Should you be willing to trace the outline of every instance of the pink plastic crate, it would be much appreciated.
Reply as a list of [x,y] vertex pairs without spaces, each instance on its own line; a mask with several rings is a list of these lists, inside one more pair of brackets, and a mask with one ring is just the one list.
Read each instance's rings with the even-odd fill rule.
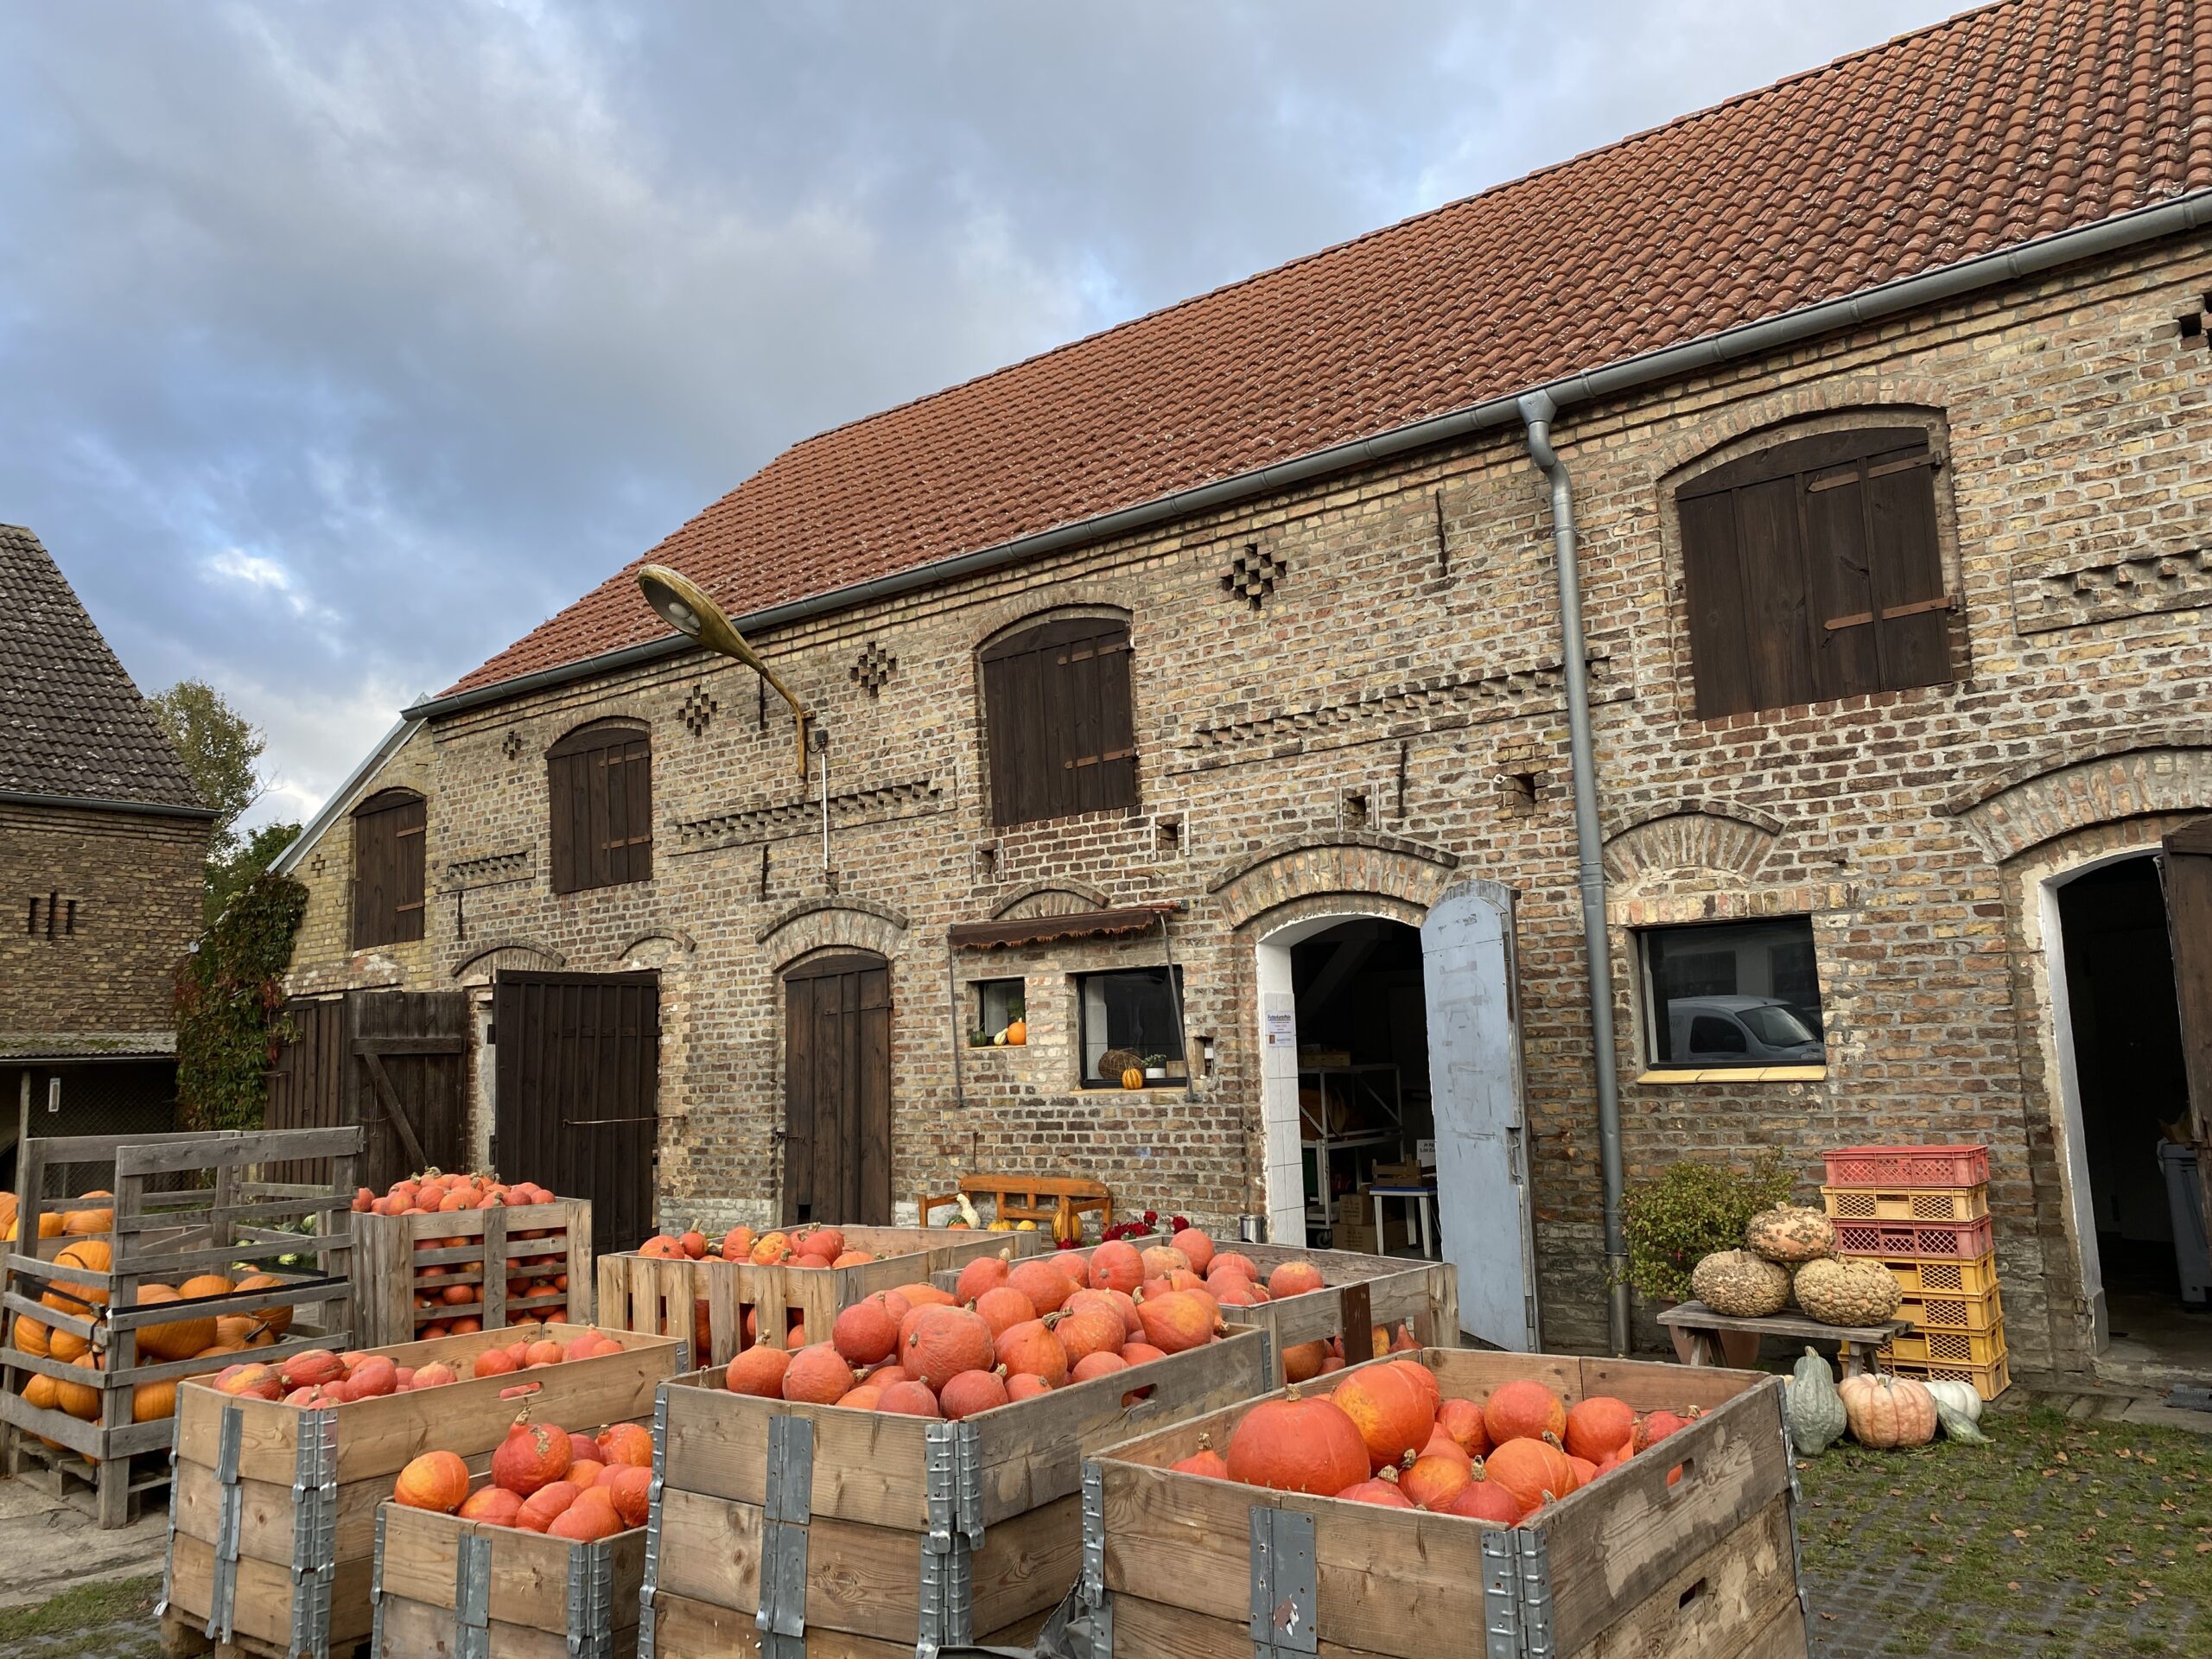
[[1964,1222],[1835,1221],[1835,1249],[1839,1254],[1891,1257],[1959,1259],[1985,1257],[1993,1251],[1993,1235],[1990,1218],[1984,1217]]
[[1990,1176],[1987,1146],[1859,1146],[1824,1153],[1828,1185],[1886,1187],[1972,1187],[1986,1182]]

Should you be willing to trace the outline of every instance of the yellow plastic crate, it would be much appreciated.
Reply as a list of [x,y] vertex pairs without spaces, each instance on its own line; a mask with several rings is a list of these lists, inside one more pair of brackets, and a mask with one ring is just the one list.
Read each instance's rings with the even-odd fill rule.
[[1878,1357],[1884,1364],[1894,1359],[1915,1363],[1986,1367],[2006,1356],[2001,1319],[1993,1329],[1985,1331],[1931,1329],[1900,1334],[1878,1351]]
[[1822,1185],[1821,1190],[1827,1215],[1834,1219],[1904,1221],[1972,1221],[1989,1215],[1986,1183],[1969,1187],[1917,1188],[1878,1188]]
[[1983,1332],[1999,1327],[2003,1317],[1999,1291],[1994,1288],[1980,1294],[1907,1293],[1895,1317],[1908,1320],[1919,1328]]
[[1998,1283],[1994,1254],[1952,1260],[1893,1257],[1844,1250],[1838,1255],[1877,1261],[1894,1275],[1907,1298],[1931,1295],[1979,1295],[1995,1290]]
[[1953,1380],[1969,1382],[1985,1401],[1995,1399],[2009,1387],[2009,1371],[2006,1357],[2000,1353],[1990,1364],[1981,1366],[1945,1363],[1918,1363],[1901,1360],[1884,1362],[1884,1368],[1893,1374],[1924,1381]]

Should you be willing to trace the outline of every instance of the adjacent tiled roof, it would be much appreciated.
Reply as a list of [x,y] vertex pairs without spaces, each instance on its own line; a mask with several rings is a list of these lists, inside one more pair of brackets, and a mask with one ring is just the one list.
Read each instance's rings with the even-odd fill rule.
[[204,809],[204,804],[162,727],[43,546],[29,529],[0,524],[0,791]]
[[[1090,518],[2117,214],[2212,184],[2212,7],[2189,0],[2005,0],[979,378],[802,442],[674,533],[646,556],[682,568],[738,616]],[[459,682],[454,690],[485,686],[667,634],[635,592],[631,566]]]
[[157,1031],[94,1033],[10,1033],[0,1037],[0,1062],[31,1060],[172,1058],[177,1051],[174,1030]]

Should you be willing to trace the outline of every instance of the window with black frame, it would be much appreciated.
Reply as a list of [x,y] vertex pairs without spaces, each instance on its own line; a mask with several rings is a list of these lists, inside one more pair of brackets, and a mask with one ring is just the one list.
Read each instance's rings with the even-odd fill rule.
[[1649,1064],[1657,1068],[1706,1068],[1824,1065],[1824,1027],[1810,918],[1800,916],[1753,923],[1700,925],[1649,930],[1640,934]]
[[1083,1064],[1081,1083],[1084,1088],[1121,1087],[1124,1071],[1133,1068],[1147,1073],[1147,1083],[1180,1083],[1187,1075],[1177,1013],[1182,976],[1179,968],[1172,992],[1166,967],[1162,966],[1078,976],[1076,979]]

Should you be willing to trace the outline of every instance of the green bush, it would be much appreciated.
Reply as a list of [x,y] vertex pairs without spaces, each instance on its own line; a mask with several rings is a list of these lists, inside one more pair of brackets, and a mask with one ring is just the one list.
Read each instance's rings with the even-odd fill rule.
[[1698,1261],[1709,1253],[1742,1247],[1745,1224],[1758,1212],[1789,1198],[1793,1182],[1779,1151],[1773,1151],[1745,1172],[1729,1165],[1691,1160],[1678,1161],[1656,1178],[1630,1186],[1624,1198],[1624,1223],[1629,1256],[1628,1282],[1639,1295],[1673,1305],[1690,1299],[1689,1274]]
[[262,1128],[267,1072],[290,1029],[279,1013],[284,996],[278,979],[288,967],[294,939],[306,908],[307,889],[289,878],[263,873],[233,897],[186,960],[177,977],[178,1100],[186,1127],[208,1130],[246,1130]]

